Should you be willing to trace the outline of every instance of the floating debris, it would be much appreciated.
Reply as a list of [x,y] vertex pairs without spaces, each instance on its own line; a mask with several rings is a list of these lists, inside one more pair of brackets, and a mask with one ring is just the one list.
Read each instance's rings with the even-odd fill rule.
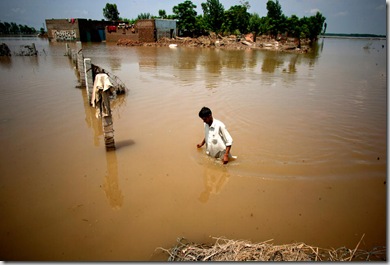
[[38,54],[34,43],[31,44],[33,45],[21,45],[18,52],[13,53],[18,56],[37,56]]
[[8,46],[6,45],[8,44],[2,43],[0,45],[0,56],[11,56],[11,52]]
[[239,241],[222,238],[213,238],[217,240],[214,245],[199,244],[187,242],[182,238],[177,239],[178,244],[169,250],[161,248],[157,248],[168,253],[169,257],[168,261],[386,261],[386,247],[377,247],[370,251],[360,250],[358,248],[364,236],[364,234],[354,250],[343,247],[336,249],[326,249],[310,246],[304,243],[295,243],[283,245],[274,245],[269,243],[273,239],[260,243],[254,244],[248,241]]

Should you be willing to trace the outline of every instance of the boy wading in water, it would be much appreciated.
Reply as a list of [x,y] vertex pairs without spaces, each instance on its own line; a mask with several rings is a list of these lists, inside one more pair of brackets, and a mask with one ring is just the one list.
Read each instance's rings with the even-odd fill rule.
[[209,156],[221,159],[224,164],[228,164],[229,158],[232,158],[230,152],[233,140],[226,128],[224,124],[220,121],[213,118],[211,110],[207,107],[203,107],[199,113],[199,117],[203,120],[204,124],[204,131],[205,135],[204,138],[200,144],[197,144],[197,148],[201,148],[206,143],[206,152]]

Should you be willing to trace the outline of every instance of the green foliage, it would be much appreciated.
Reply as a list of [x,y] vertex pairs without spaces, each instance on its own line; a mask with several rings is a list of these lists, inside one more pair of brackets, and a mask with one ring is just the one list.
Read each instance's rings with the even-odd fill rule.
[[200,15],[199,14],[196,18],[196,27],[195,34],[198,35],[205,35],[207,34],[208,28],[204,18],[204,16]]
[[178,29],[183,31],[184,32],[189,35],[193,35],[196,29],[196,19],[197,13],[194,8],[198,7],[191,2],[192,1],[186,0],[185,2],[181,3],[178,5],[173,7],[173,13],[174,13],[177,20]]
[[286,19],[285,15],[283,15],[281,8],[281,6],[277,0],[274,2],[273,0],[269,0],[266,5],[268,11],[267,16],[268,20],[267,21],[267,30],[270,34],[272,36],[276,37],[278,33],[283,32],[285,31],[286,27]]
[[166,12],[165,10],[159,10],[159,17],[164,19],[165,18],[167,17]]
[[254,33],[256,34],[260,32],[261,24],[261,20],[260,16],[256,13],[254,13],[250,15],[248,29],[249,31]]
[[325,17],[319,12],[317,12],[315,16],[313,16],[309,17],[309,22],[308,26],[309,30],[309,38],[312,42],[316,40],[318,35],[320,35],[322,31],[325,20]]
[[214,32],[218,32],[221,30],[223,22],[224,22],[224,9],[223,5],[218,1],[220,0],[207,0],[207,2],[201,4],[203,12],[204,19],[205,25],[208,29],[209,30]]
[[131,20],[127,18],[118,17],[120,18],[118,20],[122,22],[124,22],[128,24],[134,24],[135,20],[133,20],[135,19]]
[[117,5],[115,4],[106,3],[106,5],[103,9],[103,15],[107,20],[112,21],[118,21],[119,19],[119,15],[120,13],[118,12]]
[[142,19],[151,19],[151,17],[152,17],[150,13],[141,13],[137,16],[137,20]]
[[291,17],[287,19],[287,27],[286,29],[290,36],[298,38],[300,38],[302,30],[302,27],[300,19],[295,15],[292,15]]
[[234,5],[236,6],[232,6],[229,10],[225,11],[224,19],[223,28],[225,32],[229,32],[235,34],[247,33],[248,31],[248,27],[250,18],[250,14],[247,12],[247,8],[245,6],[241,5]]
[[[275,38],[279,34],[287,34],[288,36],[295,37],[300,41],[301,38],[308,38],[314,42],[320,34],[324,34],[326,30],[325,18],[319,11],[315,16],[298,18],[295,14],[288,18],[283,14],[281,5],[278,0],[268,0],[266,4],[267,14],[265,17],[261,17],[256,13],[250,14],[246,11],[250,8],[249,1],[240,0],[240,5],[231,6],[226,12],[219,0],[206,0],[206,2],[201,4],[203,12],[203,16],[198,14],[195,10],[196,6],[190,0],[186,0],[172,8],[174,15],[167,15],[165,10],[159,10],[159,16],[153,16],[149,13],[142,13],[134,20],[121,19],[121,20],[134,22],[139,19],[150,19],[155,18],[176,19],[178,28],[183,35],[191,36],[198,35],[203,35],[210,31],[219,33],[230,34],[242,34],[251,32],[256,35],[269,34]],[[119,15],[115,4],[112,5],[107,3],[106,8],[102,10],[109,13],[113,11]],[[16,30],[10,24],[6,28]],[[5,32],[2,28],[0,23],[0,32]]]
[[315,41],[322,31],[325,20],[325,17],[318,11],[315,16],[308,17],[304,17],[300,19],[295,15],[293,15],[288,19],[282,12],[281,6],[278,1],[268,0],[267,5],[268,14],[267,12],[266,30],[273,36],[276,37],[280,33],[287,33],[288,35],[299,39],[304,38],[309,38],[311,42]]
[[250,9],[250,5],[248,1],[246,1],[240,0],[240,4],[245,7],[246,7],[247,10]]
[[34,34],[37,32],[35,28],[24,25],[19,24],[19,25],[13,22],[10,23],[6,22],[0,22],[0,33],[1,35],[6,34],[14,35],[17,34]]

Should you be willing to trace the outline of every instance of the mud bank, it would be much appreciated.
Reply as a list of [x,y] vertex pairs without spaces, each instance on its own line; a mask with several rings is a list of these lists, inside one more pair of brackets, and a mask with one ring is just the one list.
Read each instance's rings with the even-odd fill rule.
[[218,48],[238,50],[250,49],[269,50],[296,53],[306,53],[310,51],[309,40],[301,40],[301,47],[295,38],[282,38],[277,40],[267,36],[258,37],[254,40],[253,34],[249,34],[244,37],[239,37],[232,35],[225,37],[220,35],[212,34],[208,36],[202,36],[195,38],[186,37],[166,38],[162,38],[156,42],[143,42],[126,39],[119,39],[116,45],[123,46],[145,46],[162,47],[166,46],[173,47],[190,47],[213,48]]

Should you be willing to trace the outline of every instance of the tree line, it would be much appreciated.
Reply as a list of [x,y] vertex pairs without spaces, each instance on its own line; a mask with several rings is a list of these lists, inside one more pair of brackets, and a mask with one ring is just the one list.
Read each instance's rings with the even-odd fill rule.
[[189,36],[194,37],[202,35],[206,35],[210,32],[226,35],[235,34],[235,35],[251,33],[255,36],[262,35],[269,35],[274,38],[281,34],[299,39],[310,39],[312,42],[316,40],[320,34],[325,34],[327,24],[325,22],[326,18],[318,11],[314,16],[300,18],[295,15],[288,17],[283,14],[281,5],[278,0],[268,0],[266,4],[267,14],[265,17],[261,17],[256,13],[248,13],[250,7],[249,2],[241,0],[239,5],[235,5],[226,10],[219,0],[206,0],[201,6],[204,14],[197,14],[196,9],[198,7],[189,0],[185,0],[184,2],[172,7],[173,14],[167,15],[165,10],[159,10],[158,16],[154,16],[149,13],[140,13],[136,19],[128,19],[119,17],[119,13],[116,4],[107,3],[103,11],[103,15],[107,20],[116,21],[123,21],[133,24],[139,19],[151,19],[155,18],[172,19],[177,20],[177,26],[181,36]]
[[30,27],[26,25],[17,24],[13,22],[1,22],[0,20],[0,34],[3,35],[7,35],[30,34],[34,34],[37,32],[35,28],[34,27]]

